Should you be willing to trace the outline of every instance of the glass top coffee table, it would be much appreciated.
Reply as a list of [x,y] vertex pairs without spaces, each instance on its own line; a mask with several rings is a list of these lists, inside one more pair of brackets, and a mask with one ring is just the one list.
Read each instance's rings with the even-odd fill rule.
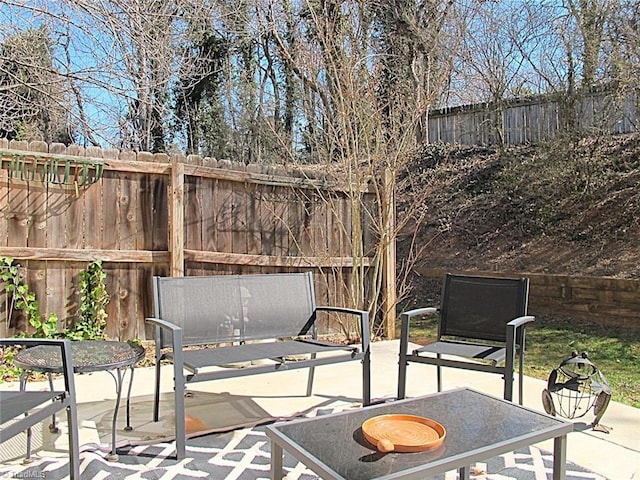
[[[130,369],[130,378],[126,409],[126,425],[125,430],[131,430],[130,421],[130,397],[135,364],[143,358],[145,354],[144,347],[126,342],[112,341],[93,340],[89,341],[72,341],[71,345],[73,368],[75,373],[84,373],[100,371],[107,371],[115,381],[117,394],[112,422],[112,447],[107,459],[115,462],[118,458],[116,451],[116,429],[117,415],[120,402],[125,369]],[[26,387],[26,371],[35,371],[48,374],[50,387],[53,391],[51,374],[62,372],[62,362],[59,348],[47,346],[37,346],[20,351],[16,356],[14,360],[15,365],[26,370],[21,376],[21,389]],[[50,430],[56,430],[54,417]]]
[[[469,389],[458,389],[426,396],[387,403],[318,417],[281,422],[266,427],[267,436],[271,439],[271,479],[283,479],[283,448],[323,479],[365,480],[380,479],[420,479],[458,469],[461,479],[469,478],[470,464],[548,439],[554,439],[553,480],[563,480],[565,476],[567,434],[573,430],[572,423]],[[361,426],[365,420],[382,414],[406,414],[426,417],[440,423],[446,430],[446,435],[441,445],[432,450],[414,453],[381,453],[364,439]]]

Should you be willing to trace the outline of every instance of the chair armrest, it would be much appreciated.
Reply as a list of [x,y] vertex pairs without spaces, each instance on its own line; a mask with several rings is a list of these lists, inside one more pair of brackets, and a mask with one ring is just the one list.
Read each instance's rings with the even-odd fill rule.
[[531,322],[535,321],[535,317],[533,316],[522,316],[515,319],[514,319],[507,323],[507,327],[510,328],[508,327],[518,328]]
[[[506,328],[506,346],[508,355],[512,355],[516,348],[516,332],[519,328],[523,328],[521,341],[524,342],[524,329],[527,323],[535,321],[535,316],[522,316],[508,322]],[[525,347],[522,345],[521,350]]]
[[420,316],[437,313],[440,309],[436,307],[425,307],[406,311],[401,313],[400,317],[401,323],[400,346],[401,352],[406,353],[408,347],[409,339],[409,335],[410,321],[412,317]]
[[[404,366],[406,365],[406,361],[409,345],[410,323],[411,318],[418,316],[420,316],[437,313],[440,309],[436,307],[424,307],[407,311],[401,313],[400,318],[401,322],[400,343],[400,364]],[[405,398],[403,396],[398,398]]]
[[171,322],[157,318],[150,317],[145,319],[145,322],[153,325],[155,329],[156,357],[158,358],[162,355],[160,353],[161,347],[160,336],[161,330],[167,330],[171,333],[172,345],[174,351],[182,351],[183,347],[182,336],[182,327],[179,326]]
[[324,306],[316,306],[316,310],[317,310],[342,313],[358,315],[367,314],[367,312],[363,310],[353,309],[344,307]]
[[145,319],[145,322],[156,326],[162,328],[169,330],[174,331],[182,330],[183,329],[179,326],[165,320],[150,317]]
[[420,308],[408,311],[402,312],[401,315],[403,317],[410,318],[416,316],[420,316],[424,315],[437,313],[439,309],[436,307],[423,307],[425,308]]
[[423,307],[425,308],[420,308],[403,312],[401,314],[401,330],[403,331],[408,330],[410,321],[413,317],[433,314],[438,312],[440,308],[434,307]]
[[316,310],[329,312],[351,314],[360,316],[360,323],[363,351],[368,353],[370,341],[370,332],[369,315],[367,311],[343,307],[327,306],[316,306]]

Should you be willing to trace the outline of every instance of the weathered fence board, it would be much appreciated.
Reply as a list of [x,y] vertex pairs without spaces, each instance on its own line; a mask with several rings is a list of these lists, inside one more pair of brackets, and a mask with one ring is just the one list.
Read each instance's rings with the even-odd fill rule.
[[169,179],[165,177],[161,178],[154,174],[152,182],[152,193],[143,204],[144,208],[143,216],[151,216],[150,230],[145,229],[145,232],[152,232],[145,235],[147,236],[151,235],[152,239],[151,246],[151,251],[164,251],[168,250],[169,209],[168,204]]
[[[62,323],[59,328],[70,320],[66,314],[68,304],[74,304],[68,300],[72,297],[73,288],[73,283],[68,284],[67,266],[61,262],[47,261],[45,262],[35,262],[36,269],[42,271],[46,269],[46,273],[40,275],[45,277],[38,280],[32,278],[30,273],[27,277],[29,286],[31,290],[36,292],[38,296],[40,305],[41,313],[47,318],[52,314],[56,314]],[[39,290],[42,285],[46,285],[46,296],[42,296]],[[27,271],[31,273],[31,261],[25,265]],[[71,270],[74,270],[72,263]],[[44,303],[41,299],[45,299]]]
[[232,253],[247,253],[247,236],[248,220],[245,199],[246,193],[246,186],[243,184],[234,183],[232,187],[231,209],[232,217],[232,222],[231,226],[232,232]]
[[141,203],[138,196],[139,174],[134,174],[126,173],[121,176],[120,183],[120,190],[118,199],[120,212],[119,227],[119,248],[123,250],[135,250],[139,248],[139,245],[144,243],[143,239],[146,232],[139,232],[138,229],[140,213],[138,209]]
[[185,181],[185,185],[184,189],[185,195],[185,208],[186,212],[184,230],[185,228],[185,248],[195,250],[202,250],[202,241],[203,235],[201,218],[202,219],[204,215],[198,193],[202,189],[202,184],[199,177],[188,177]]
[[101,248],[102,244],[101,237],[101,232],[104,220],[104,215],[102,207],[102,194],[103,188],[101,179],[98,188],[90,188],[83,191],[81,197],[85,205],[84,214],[84,244],[86,249],[96,249]]
[[27,244],[29,225],[27,215],[24,208],[28,203],[28,189],[25,182],[23,181],[10,190],[8,196],[8,208],[7,212],[8,216],[8,246],[21,246]]
[[144,337],[141,333],[142,324],[138,321],[139,317],[137,295],[143,287],[139,281],[139,269],[130,264],[116,264],[117,269],[112,271],[111,275],[115,280],[115,284],[113,284],[113,293],[116,306],[116,322],[111,322],[112,331],[108,332],[110,337],[124,340]]
[[217,180],[216,185],[215,207],[214,211],[216,215],[215,221],[216,227],[215,235],[216,241],[216,248],[212,251],[223,252],[232,252],[232,217],[233,193],[231,189],[231,183],[224,180]]
[[216,204],[215,200],[216,184],[215,179],[207,178],[201,178],[201,184],[199,202],[201,209],[200,220],[201,224],[202,246],[201,250],[208,251],[215,251],[216,247],[216,217],[215,210]]
[[119,180],[117,172],[107,171],[102,180],[102,203],[96,207],[103,209],[103,224],[100,228],[102,235],[101,249],[106,249],[119,250],[118,234],[120,214],[119,203]]
[[[74,199],[68,202],[68,209],[65,213],[65,233],[64,246],[70,248],[81,249],[85,247],[85,239],[83,233],[86,231],[83,226],[85,211],[84,197],[78,194]],[[31,246],[35,246],[42,245],[42,242],[36,241],[28,244]],[[35,185],[32,183],[29,189],[34,189]]]

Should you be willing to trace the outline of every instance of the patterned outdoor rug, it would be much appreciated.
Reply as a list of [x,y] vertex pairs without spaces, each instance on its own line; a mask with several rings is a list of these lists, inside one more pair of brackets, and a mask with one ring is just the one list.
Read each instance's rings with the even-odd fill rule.
[[[169,458],[174,452],[174,444],[131,447],[128,451],[119,450],[120,458],[118,462],[107,462],[102,451],[84,451],[81,455],[81,478],[101,480],[106,479],[131,478],[167,480],[172,479],[205,478],[216,480],[249,480],[268,479],[270,466],[270,443],[261,426],[250,429],[243,429],[223,434],[212,434],[188,440],[186,459],[179,461]],[[476,464],[473,469],[477,474],[470,477],[479,480],[534,480],[551,479],[553,456],[534,447],[530,447],[493,458],[486,462]],[[0,475],[9,478],[45,478],[49,480],[56,480],[68,477],[67,462],[66,458],[57,459],[42,459],[27,467],[20,465],[0,465]],[[287,480],[317,480],[317,476],[303,465],[285,453],[284,464],[287,471]],[[588,472],[574,464],[567,464],[567,480],[583,479],[604,480],[602,476]],[[457,479],[457,472],[450,472],[437,478],[448,480]]]
[[[189,439],[187,443],[187,458],[180,461],[171,458],[175,453],[173,443],[162,443],[124,447],[118,450],[120,457],[118,462],[108,462],[105,458],[105,452],[96,446],[86,445],[82,448],[80,469],[82,478],[99,480],[127,478],[168,480],[173,479],[206,478],[216,480],[250,480],[269,479],[270,470],[270,442],[264,431],[264,425],[221,433],[210,434]],[[539,480],[552,478],[553,456],[534,447],[530,447],[499,456],[473,466],[472,471],[477,473],[470,478],[480,480]],[[38,458],[29,466],[22,465],[17,461],[0,465],[0,478],[45,478],[49,480],[68,478],[67,456],[63,455],[58,458]],[[286,480],[318,480],[317,476],[285,452],[284,465],[287,472]],[[587,471],[573,464],[568,464],[566,479],[607,480],[601,476]],[[449,472],[436,478],[447,480],[457,479],[457,472]],[[330,413],[325,409],[319,413]]]

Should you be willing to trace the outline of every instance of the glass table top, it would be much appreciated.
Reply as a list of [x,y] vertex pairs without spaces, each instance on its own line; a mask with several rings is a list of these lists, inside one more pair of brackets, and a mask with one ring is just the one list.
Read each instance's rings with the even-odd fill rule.
[[[142,346],[125,342],[95,340],[97,341],[71,341],[72,360],[75,373],[109,370],[133,365],[144,357],[145,352]],[[40,345],[19,352],[14,359],[15,364],[21,368],[43,372],[57,373],[62,371],[62,360],[60,348]]]
[[[429,463],[435,468],[454,462],[462,456],[486,453],[485,459],[495,455],[496,446],[503,446],[502,452],[511,451],[544,439],[566,434],[573,428],[571,423],[468,389],[461,389],[438,394],[393,402],[324,416],[281,423],[267,428],[278,432],[288,445],[295,444],[295,448],[349,480],[371,479],[424,466]],[[366,419],[383,414],[410,414],[430,418],[442,424],[446,430],[446,437],[440,446],[432,450],[414,453],[380,453],[364,439],[361,426]],[[292,450],[284,445],[286,451]]]

